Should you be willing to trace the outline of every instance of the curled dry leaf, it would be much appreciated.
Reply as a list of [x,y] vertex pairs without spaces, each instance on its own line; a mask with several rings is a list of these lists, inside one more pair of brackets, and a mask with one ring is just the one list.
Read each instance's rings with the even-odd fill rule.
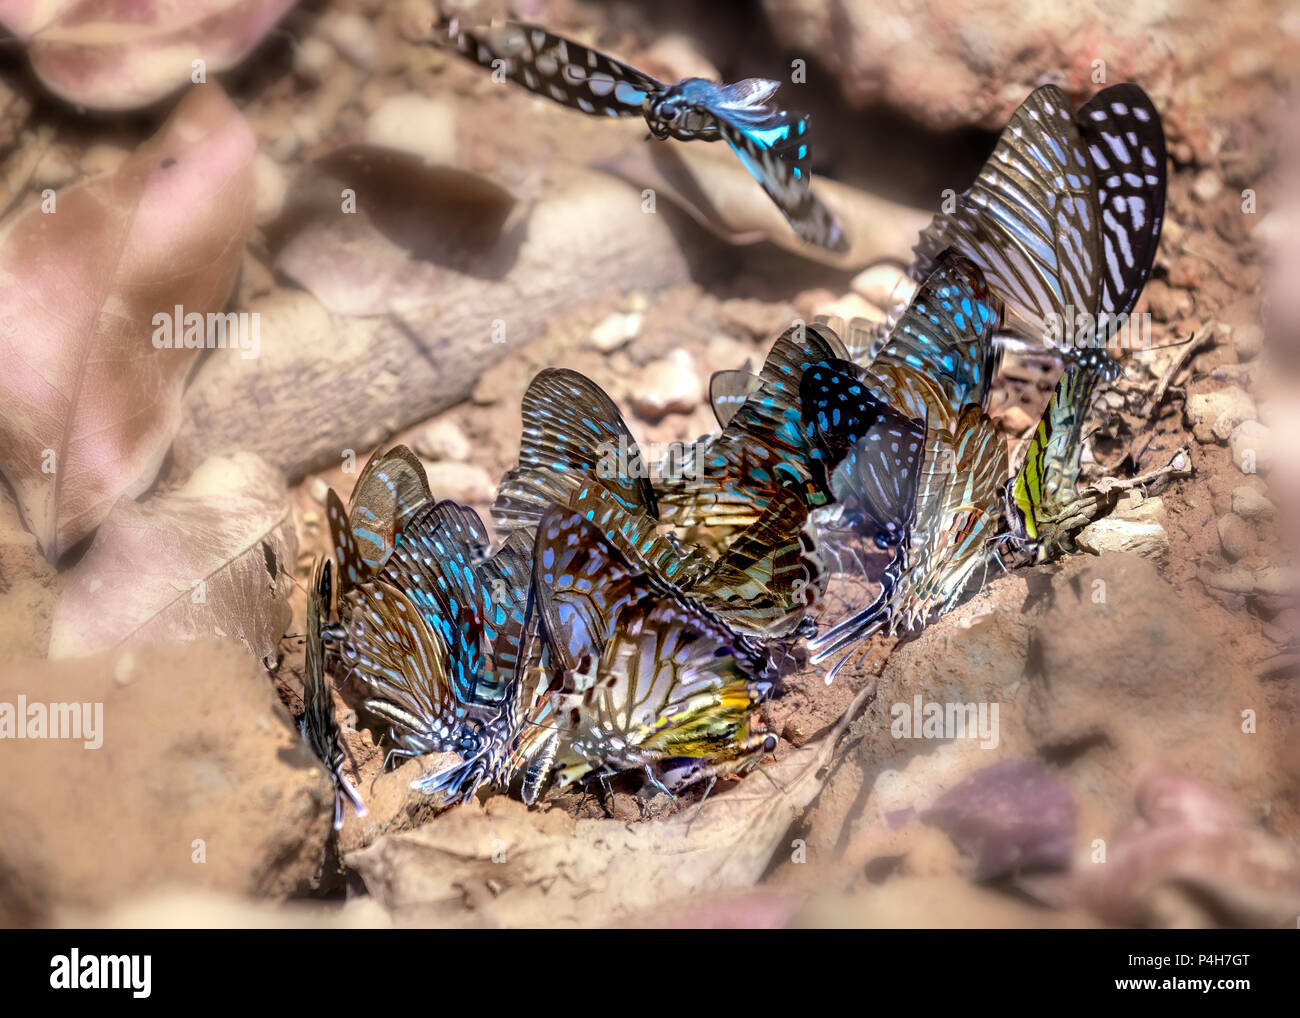
[[735,788],[713,794],[698,811],[690,804],[666,818],[631,824],[613,820],[577,820],[557,811],[532,813],[520,803],[501,797],[457,807],[414,831],[380,838],[365,849],[348,854],[345,862],[360,873],[370,893],[404,921],[462,922],[466,903],[476,909],[478,922],[506,926],[535,925],[560,926],[605,924],[653,910],[667,903],[751,888],[763,877],[795,817],[817,796],[842,733],[873,691],[868,686],[826,736],[747,776]]
[[449,273],[488,279],[502,279],[514,261],[524,233],[523,209],[509,192],[485,178],[455,167],[426,165],[415,155],[375,146],[354,145],[341,148],[303,169],[290,189],[293,197],[268,240],[276,251],[275,266],[308,290],[330,311],[353,316],[381,315],[427,305],[444,290]]
[[[97,0],[0,0],[0,22],[28,45],[32,68],[47,88],[67,101],[95,109],[129,109],[149,104],[189,82],[197,81],[240,62],[294,4],[294,0],[188,0],[184,3],[138,0],[128,4],[106,4]],[[203,78],[198,78],[195,61],[202,61]]]
[[840,254],[801,242],[766,194],[729,152],[710,151],[705,146],[637,144],[627,146],[621,153],[598,167],[641,189],[648,189],[682,208],[704,227],[731,244],[748,244],[766,240],[798,255],[840,269],[856,271],[886,259],[907,263],[919,233],[929,222],[932,214],[896,203],[826,178],[815,178],[812,186],[817,195],[839,218],[850,241],[850,249]]
[[282,476],[253,455],[244,453],[207,460],[180,490],[139,503],[125,497],[113,509],[81,563],[70,574],[55,616],[50,649],[51,657],[81,655],[124,643],[217,636],[238,638],[261,660],[273,654],[292,617],[288,602],[297,547],[290,506]]
[[7,367],[0,375],[0,469],[15,488],[25,520],[52,561],[96,528],[119,497],[139,495],[153,480],[179,423],[181,391],[200,349],[154,348],[154,315],[217,313],[228,298],[252,218],[254,138],[245,121],[216,85],[205,85],[190,92],[162,129],[115,172],[53,195],[52,202],[16,213],[0,231],[0,358]]

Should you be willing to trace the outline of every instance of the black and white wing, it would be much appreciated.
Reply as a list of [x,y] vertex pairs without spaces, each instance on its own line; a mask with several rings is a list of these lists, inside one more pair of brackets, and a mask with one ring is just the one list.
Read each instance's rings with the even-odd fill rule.
[[1102,259],[1100,311],[1116,314],[1128,313],[1136,303],[1153,265],[1163,219],[1166,190],[1166,145],[1160,117],[1146,93],[1135,84],[1125,83],[1106,88],[1081,107],[1076,116],[1098,183]]
[[439,26],[438,35],[462,55],[534,93],[588,114],[616,117],[641,116],[645,98],[664,89],[664,83],[594,49],[553,34],[539,26],[511,21],[472,26],[453,18]]

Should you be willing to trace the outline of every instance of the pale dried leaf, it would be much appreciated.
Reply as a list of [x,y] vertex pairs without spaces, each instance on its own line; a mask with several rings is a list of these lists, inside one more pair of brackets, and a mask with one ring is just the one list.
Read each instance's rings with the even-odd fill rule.
[[155,349],[153,317],[182,305],[186,313],[218,312],[228,297],[252,220],[254,139],[245,121],[216,85],[205,85],[186,96],[160,133],[135,152],[117,171],[55,195],[55,211],[47,215],[37,206],[15,214],[0,231],[0,361],[0,469],[15,488],[25,520],[52,561],[93,530],[120,496],[138,496],[154,478],[180,421],[179,403],[186,376],[201,352],[195,349]]
[[886,259],[907,263],[919,232],[930,222],[930,214],[825,178],[813,179],[813,191],[839,218],[850,241],[849,251],[839,254],[801,241],[769,198],[731,153],[704,146],[645,144],[633,144],[599,167],[641,189],[653,190],[657,199],[664,198],[688,212],[697,222],[731,244],[749,244],[765,240],[803,257],[837,268],[856,271]]
[[288,602],[298,545],[285,485],[279,474],[256,457],[241,453],[228,459],[210,458],[180,490],[139,503],[123,498],[107,518],[83,560],[70,573],[56,613],[50,647],[50,657],[81,655],[123,643],[224,636],[240,639],[260,660],[273,654],[292,617]]

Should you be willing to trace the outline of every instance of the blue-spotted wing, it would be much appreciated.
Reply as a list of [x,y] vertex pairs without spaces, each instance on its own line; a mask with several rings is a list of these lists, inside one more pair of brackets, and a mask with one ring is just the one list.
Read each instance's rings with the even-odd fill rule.
[[534,377],[522,399],[523,424],[519,462],[502,480],[493,509],[494,518],[502,528],[534,527],[550,506],[567,504],[574,492],[595,484],[604,488],[628,512],[653,518],[658,516],[657,501],[646,464],[617,406],[596,383],[575,371],[564,369],[545,369]]
[[450,751],[462,755],[462,764],[417,780],[420,790],[449,792],[451,802],[468,796],[490,775],[495,761],[505,749],[498,721],[507,710],[519,664],[529,599],[530,545],[523,536],[510,539],[491,556],[486,529],[474,511],[447,500],[425,506],[410,520],[391,557],[376,577],[350,592],[341,656],[367,688],[366,708],[389,722],[398,756]]

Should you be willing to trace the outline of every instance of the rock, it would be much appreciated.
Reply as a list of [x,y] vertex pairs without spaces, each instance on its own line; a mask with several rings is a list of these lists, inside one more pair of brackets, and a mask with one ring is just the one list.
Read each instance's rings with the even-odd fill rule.
[[1248,420],[1238,425],[1232,432],[1229,439],[1229,447],[1234,463],[1243,474],[1267,473],[1271,465],[1271,436],[1269,430],[1258,421]]
[[497,483],[485,469],[477,464],[449,461],[424,463],[431,491],[437,499],[449,498],[462,503],[481,505],[492,502],[495,497]]
[[613,312],[607,316],[593,328],[590,337],[591,344],[599,350],[608,353],[620,348],[638,335],[642,329],[644,316],[638,312]]
[[1160,522],[1106,518],[1096,521],[1081,530],[1075,538],[1076,544],[1082,549],[1096,555],[1114,552],[1134,554],[1157,561],[1166,561],[1170,550],[1170,538]]
[[693,357],[687,350],[677,348],[666,357],[648,364],[631,387],[630,398],[633,408],[639,416],[653,423],[672,413],[689,413],[700,403],[703,392],[703,384],[697,371]]
[[975,880],[986,880],[1014,871],[1044,867],[1063,867],[1068,864],[1075,830],[1076,810],[1067,786],[1047,772],[1043,765],[1032,758],[1001,761],[983,769],[943,793],[921,819],[946,831],[966,854],[975,856]]
[[1036,422],[1019,404],[1013,404],[1002,411],[998,417],[998,422],[1002,429],[1010,435],[1019,436],[1023,435],[1033,428]]
[[1273,516],[1276,512],[1276,508],[1261,491],[1248,485],[1243,485],[1234,489],[1232,493],[1232,512],[1243,519],[1253,521],[1267,518]]
[[1207,167],[1196,176],[1192,189],[1196,197],[1203,203],[1211,202],[1222,192],[1224,184],[1222,177],[1212,168]]
[[277,219],[283,210],[288,187],[287,175],[278,162],[259,150],[254,160],[254,177],[255,199],[254,222],[259,225],[264,225]]
[[1236,561],[1249,555],[1253,550],[1255,540],[1253,532],[1249,524],[1234,513],[1227,513],[1218,520],[1217,529],[1222,549],[1229,561]]
[[376,53],[376,41],[373,27],[368,19],[358,14],[347,14],[329,13],[321,21],[320,28],[323,34],[339,53],[361,69],[368,70],[374,68]]
[[1161,497],[1148,497],[1136,490],[1130,490],[1120,497],[1108,518],[1147,523],[1154,523],[1163,527],[1167,522],[1167,514]]
[[723,328],[732,334],[765,343],[773,340],[791,326],[796,315],[792,305],[752,299],[735,298],[724,301],[719,308],[719,320]]
[[719,80],[721,76],[718,70],[700,51],[695,42],[690,36],[674,33],[659,37],[641,56],[638,66],[647,72],[666,81],[679,81],[689,77],[696,77],[714,81]]
[[852,290],[859,294],[877,308],[886,309],[908,304],[915,292],[916,286],[897,265],[883,263],[871,267],[858,274],[850,283]]
[[15,705],[25,696],[29,718],[35,705],[53,701],[83,708],[62,720],[90,718],[79,738],[0,739],[4,773],[24,776],[0,785],[0,921],[7,925],[39,925],[55,908],[100,908],[122,898],[167,886],[282,898],[317,886],[333,811],[333,786],[274,695],[265,671],[238,645],[224,640],[139,646],[73,661],[31,662],[0,669],[0,704]]
[[130,155],[130,150],[112,144],[102,143],[89,146],[81,156],[80,161],[80,168],[82,173],[88,176],[115,172]]
[[1186,419],[1198,441],[1207,444],[1215,442],[1227,442],[1233,431],[1242,422],[1254,419],[1257,415],[1254,400],[1243,390],[1234,385],[1211,393],[1194,394],[1188,397],[1185,412]]
[[328,42],[318,36],[307,36],[296,46],[293,56],[293,67],[295,72],[307,82],[317,84],[325,80],[329,70],[336,60],[336,52]]
[[445,418],[432,422],[413,439],[413,447],[417,454],[429,460],[440,461],[444,460],[467,461],[471,458],[472,449],[469,441],[460,427],[455,421]]
[[[1072,96],[1090,95],[1098,89],[1094,76],[1099,68],[1110,73],[1108,80],[1159,81],[1180,66],[1201,66],[1207,50],[1224,46],[1230,35],[1170,33],[1168,18],[1158,9],[1112,0],[1077,8],[1038,0],[1012,9],[993,2],[962,5],[924,0],[765,0],[763,6],[773,34],[785,51],[808,58],[807,74],[835,84],[852,108],[889,107],[938,131],[973,124],[1000,130],[1016,106],[1040,81],[1044,68]],[[959,190],[970,181],[953,181]]]
[[1300,862],[1286,841],[1254,824],[1241,806],[1204,784],[1162,768],[1150,768],[1140,777],[1136,795],[1140,820],[1116,838],[1106,865],[1094,867],[1085,882],[1087,900],[1099,915],[1111,922],[1132,926],[1191,928],[1212,926],[1277,927],[1289,925],[1300,911]]
[[328,496],[329,486],[322,478],[316,477],[311,480],[309,487],[309,494],[314,501],[321,505],[326,503]]
[[417,156],[430,165],[457,165],[458,155],[455,106],[450,103],[415,93],[403,93],[386,98],[366,121],[363,138],[368,144],[396,149]]
[[1232,333],[1232,341],[1240,360],[1251,360],[1258,356],[1263,347],[1264,333],[1262,326],[1253,323],[1237,326]]

